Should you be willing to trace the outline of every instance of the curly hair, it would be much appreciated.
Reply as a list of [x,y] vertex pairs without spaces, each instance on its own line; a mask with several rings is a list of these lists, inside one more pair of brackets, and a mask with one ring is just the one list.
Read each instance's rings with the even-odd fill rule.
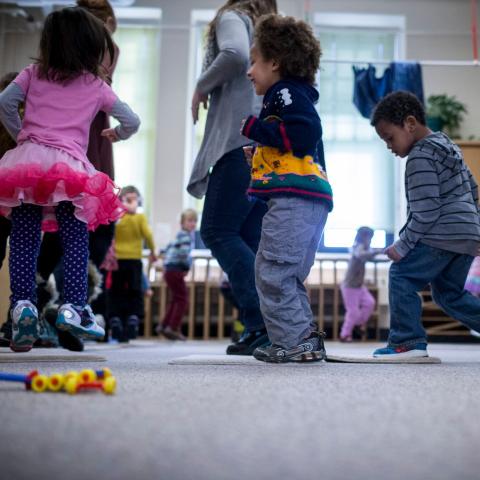
[[412,93],[405,91],[396,91],[385,96],[376,106],[372,114],[371,121],[371,125],[375,127],[379,122],[383,120],[389,123],[399,126],[403,126],[405,121],[408,116],[413,116],[420,124],[425,125],[426,123],[426,116],[424,107],[417,97]]
[[320,64],[321,50],[320,44],[309,25],[305,22],[292,17],[271,14],[263,16],[258,20],[255,31],[254,44],[265,60],[275,60],[279,65],[281,78],[292,76],[303,79],[311,84],[315,84],[315,76]]

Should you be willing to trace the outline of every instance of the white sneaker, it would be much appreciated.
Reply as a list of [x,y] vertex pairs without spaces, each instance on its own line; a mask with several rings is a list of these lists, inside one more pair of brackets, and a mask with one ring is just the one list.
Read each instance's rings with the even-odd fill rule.
[[16,302],[11,311],[12,325],[12,336],[10,344],[11,351],[19,352],[26,352],[32,349],[34,343],[39,337],[38,312],[36,307],[29,300],[21,300]]
[[79,337],[98,340],[103,338],[105,335],[105,330],[96,323],[95,318],[90,306],[88,305],[83,308],[75,306],[71,304],[64,304],[59,309],[56,321],[56,327],[61,330],[68,331]]

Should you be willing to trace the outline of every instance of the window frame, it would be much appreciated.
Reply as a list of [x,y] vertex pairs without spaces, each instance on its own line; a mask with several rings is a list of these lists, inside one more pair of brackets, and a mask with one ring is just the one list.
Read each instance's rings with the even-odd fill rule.
[[[315,33],[322,29],[331,31],[346,30],[369,31],[394,33],[394,54],[391,61],[397,61],[404,58],[406,49],[406,17],[403,15],[376,15],[357,13],[315,12],[313,18],[313,26]],[[395,195],[402,194],[403,173],[401,169],[401,162],[397,162],[394,166],[393,177]],[[350,247],[336,247],[326,246],[323,234],[317,250],[323,253],[347,253]],[[385,231],[385,236],[386,246],[390,245],[394,240],[394,231]],[[366,59],[362,62],[357,63],[362,64],[375,63],[375,59]],[[327,58],[320,60],[326,63],[334,63],[335,59]],[[394,208],[395,216],[397,216],[398,206],[398,202],[394,200]],[[395,219],[393,223],[395,227],[398,223]]]

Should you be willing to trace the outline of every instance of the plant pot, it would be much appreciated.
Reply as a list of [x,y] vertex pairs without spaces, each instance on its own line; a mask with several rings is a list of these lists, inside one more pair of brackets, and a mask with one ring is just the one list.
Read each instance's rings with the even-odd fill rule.
[[444,124],[444,123],[440,117],[427,117],[427,125],[431,130],[435,132],[438,131],[442,131]]

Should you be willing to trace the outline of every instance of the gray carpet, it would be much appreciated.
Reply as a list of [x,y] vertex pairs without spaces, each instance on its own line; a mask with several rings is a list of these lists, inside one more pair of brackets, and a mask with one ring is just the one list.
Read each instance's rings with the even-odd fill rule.
[[[136,479],[187,480],[351,479],[355,480],[478,479],[480,470],[480,345],[431,345],[430,353],[441,358],[443,363],[435,365],[322,364],[318,366],[257,364],[209,366],[167,365],[171,359],[194,354],[210,355],[223,353],[226,344],[211,342],[188,342],[183,344],[138,342],[127,348],[101,347],[87,348],[86,354],[101,354],[108,362],[85,364],[2,364],[2,371],[25,373],[35,368],[45,373],[90,367],[110,366],[118,381],[117,395],[109,397],[97,392],[69,396],[64,394],[26,392],[19,384],[0,383],[0,475],[6,479]],[[332,354],[369,354],[376,344],[351,346],[327,343],[327,351]]]

